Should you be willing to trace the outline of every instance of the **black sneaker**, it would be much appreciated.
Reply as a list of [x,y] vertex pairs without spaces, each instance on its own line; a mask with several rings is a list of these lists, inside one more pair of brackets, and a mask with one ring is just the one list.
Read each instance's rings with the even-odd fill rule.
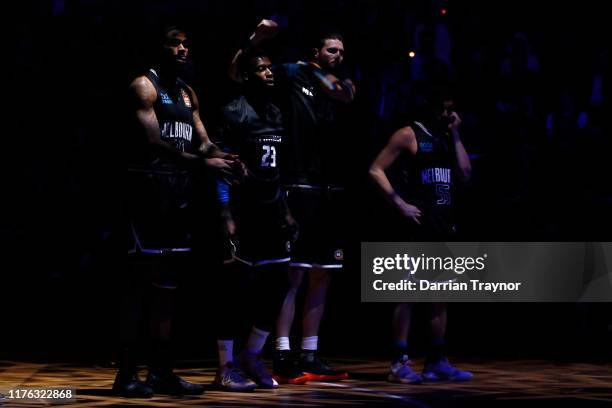
[[269,372],[260,356],[249,352],[245,349],[237,358],[236,364],[243,370],[247,377],[253,380],[260,388],[273,389],[278,388],[278,383]]
[[314,381],[337,381],[345,379],[348,379],[349,376],[347,372],[332,369],[328,363],[318,357],[316,351],[302,350],[299,361],[299,368],[308,375],[308,379]]
[[204,386],[200,384],[194,384],[184,380],[172,372],[160,374],[149,371],[146,382],[146,385],[153,389],[155,393],[174,395],[199,395],[204,393]]
[[295,359],[290,350],[279,350],[274,353],[273,362],[273,378],[280,384],[303,384],[307,382],[309,378],[307,374],[300,370],[298,366],[298,361]]
[[228,364],[218,369],[212,385],[217,389],[224,391],[243,392],[253,391],[257,387],[256,383],[246,377],[244,373],[233,365],[233,363],[228,363]]
[[123,373],[119,371],[116,376],[112,389],[112,394],[128,398],[151,398],[154,394],[154,390],[139,379],[137,373]]

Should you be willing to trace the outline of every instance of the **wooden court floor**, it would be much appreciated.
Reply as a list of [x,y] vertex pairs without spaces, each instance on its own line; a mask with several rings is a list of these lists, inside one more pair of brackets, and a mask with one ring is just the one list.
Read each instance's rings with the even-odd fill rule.
[[[15,387],[48,387],[71,386],[77,389],[77,401],[62,405],[31,401],[1,400],[0,406],[13,407],[68,406],[75,407],[177,407],[181,406],[242,407],[314,407],[318,406],[341,407],[380,407],[403,406],[424,408],[431,407],[463,407],[518,406],[537,403],[539,407],[612,407],[612,366],[605,365],[557,363],[532,360],[506,361],[453,361],[458,365],[475,373],[475,379],[468,383],[443,383],[415,385],[399,385],[386,382],[387,362],[370,360],[331,360],[339,367],[347,369],[351,374],[351,379],[336,383],[313,382],[303,385],[283,386],[276,390],[259,390],[247,394],[222,392],[208,389],[204,395],[196,397],[181,397],[157,396],[149,400],[128,400],[112,396],[109,391],[114,378],[114,370],[110,368],[64,364],[46,364],[0,361],[0,393]],[[192,381],[210,384],[214,376],[214,362],[191,363],[188,368],[177,369],[178,373]],[[416,360],[415,368],[422,367],[422,360]]]

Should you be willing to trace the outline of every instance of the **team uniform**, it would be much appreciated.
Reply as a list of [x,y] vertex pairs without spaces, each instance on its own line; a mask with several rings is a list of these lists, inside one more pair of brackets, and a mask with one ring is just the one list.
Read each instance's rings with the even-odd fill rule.
[[[127,139],[128,161],[127,208],[128,222],[128,264],[132,273],[118,275],[118,282],[122,292],[120,321],[122,346],[118,362],[119,369],[113,387],[113,393],[134,397],[149,397],[154,393],[193,395],[201,394],[204,390],[202,386],[187,382],[172,372],[172,354],[167,323],[172,315],[170,306],[181,275],[187,268],[192,245],[191,233],[192,227],[193,171],[160,155],[149,145],[143,126],[133,117],[133,130]],[[158,122],[161,140],[171,145],[179,151],[195,153],[196,146],[192,143],[194,130],[193,115],[194,109],[193,96],[188,86],[178,78],[170,88],[163,87],[156,71],[151,70],[144,75],[153,84],[157,95],[153,108]],[[137,363],[134,357],[139,347],[138,325],[142,312],[145,299],[149,306],[148,310],[151,335],[151,345],[146,384],[139,383]],[[131,106],[132,113],[136,111],[136,106]]]
[[[404,150],[394,165],[395,169],[390,172],[390,180],[396,191],[404,201],[415,206],[421,210],[420,225],[411,220],[403,219],[401,239],[423,242],[432,241],[453,241],[456,233],[456,229],[453,214],[457,157],[452,137],[447,130],[437,130],[415,120],[410,125],[414,132],[417,144],[416,155]],[[468,381],[473,377],[473,373],[454,368],[445,356],[443,340],[440,344],[434,341],[428,353],[423,370],[421,375],[414,372],[407,354],[407,345],[395,346],[398,358],[392,362],[388,380],[395,383],[413,384],[425,381]],[[441,281],[448,281],[455,278],[443,276]],[[418,279],[411,275],[411,279]]]
[[[249,316],[253,327],[249,339],[265,337],[272,331],[287,290],[287,268],[290,257],[292,229],[287,223],[288,211],[279,171],[281,161],[284,130],[281,111],[268,94],[238,96],[223,109],[223,134],[221,142],[225,149],[239,155],[247,170],[247,174],[239,184],[232,185],[226,199],[236,226],[236,236],[227,237],[226,267],[219,279],[219,288],[232,287],[235,299],[245,299],[245,304],[235,300],[226,306],[217,326],[218,339],[222,342],[232,341],[238,336],[239,319]],[[278,387],[277,383],[267,371],[261,359],[250,350],[246,350],[236,357],[236,365],[242,370],[237,372],[226,364],[217,373],[213,384],[219,389],[231,391],[251,390],[255,386],[271,389]],[[221,182],[220,186],[227,186],[228,182]],[[245,315],[245,306],[251,312]]]
[[332,100],[319,86],[320,81],[315,75],[313,66],[301,64],[286,64],[275,67],[275,77],[286,92],[285,108],[288,137],[286,145],[287,155],[292,159],[285,162],[283,169],[283,177],[287,192],[289,208],[300,227],[300,234],[292,249],[292,266],[306,267],[341,268],[343,263],[345,235],[346,231],[344,215],[346,208],[344,169],[341,152],[345,144],[339,116],[344,107],[342,103]]
[[454,186],[456,155],[450,136],[444,133],[435,131],[427,127],[422,123],[416,121],[410,124],[416,136],[417,146],[417,151],[416,155],[403,151],[399,158],[391,181],[397,192],[404,201],[417,207],[423,212],[419,220],[422,225],[417,225],[411,221],[406,222],[404,233],[416,241],[438,241],[452,238],[456,231],[453,214]]
[[[190,200],[192,196],[193,176],[190,170],[159,156],[148,147],[142,133],[141,139],[133,142],[128,167],[128,253],[155,254],[165,254],[191,251],[190,216]],[[146,75],[157,91],[157,98],[153,107],[159,124],[161,139],[170,144],[180,151],[194,153],[193,134],[193,101],[191,92],[183,80],[177,79],[174,89],[163,89],[155,70],[150,70]]]
[[234,100],[223,109],[224,129],[223,143],[232,153],[237,153],[247,169],[247,176],[240,184],[231,188],[229,201],[232,214],[237,230],[237,238],[232,239],[231,246],[233,258],[251,266],[259,266],[274,263],[285,263],[290,261],[291,239],[291,231],[286,221],[287,209],[285,194],[282,188],[279,170],[283,154],[283,145],[284,130],[281,112],[277,105],[268,100],[250,100],[244,95]]

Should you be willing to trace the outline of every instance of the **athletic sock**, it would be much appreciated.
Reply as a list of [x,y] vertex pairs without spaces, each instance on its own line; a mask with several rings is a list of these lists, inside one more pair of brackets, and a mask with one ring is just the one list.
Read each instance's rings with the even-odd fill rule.
[[247,342],[247,352],[254,354],[260,354],[264,346],[268,336],[269,332],[264,331],[257,328],[253,326]]
[[217,340],[218,353],[219,357],[219,364],[221,367],[225,366],[229,363],[233,363],[233,340]]
[[289,337],[277,337],[276,340],[275,344],[276,346],[276,350],[281,351],[288,351],[290,350],[290,346]]
[[406,358],[404,357],[408,355],[408,345],[407,341],[395,341],[393,345],[393,352],[392,363],[396,363]]
[[303,337],[302,340],[301,349],[307,351],[316,351],[318,346],[318,336],[310,336],[306,337]]

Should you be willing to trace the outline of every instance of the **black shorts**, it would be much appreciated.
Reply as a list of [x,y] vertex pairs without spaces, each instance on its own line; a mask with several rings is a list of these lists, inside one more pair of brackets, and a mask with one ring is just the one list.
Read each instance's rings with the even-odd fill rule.
[[191,236],[190,232],[191,208],[189,204],[191,193],[192,179],[190,174],[186,172],[171,174],[161,172],[157,173],[141,171],[128,171],[127,211],[128,215],[128,253],[158,254],[162,253],[187,252],[191,251]]
[[178,252],[172,253],[167,252],[162,254],[134,253],[128,255],[127,263],[130,271],[129,277],[125,277],[125,269],[116,275],[116,279],[121,285],[132,286],[152,285],[159,288],[168,289],[176,289],[180,284],[189,274],[189,269],[192,263],[189,252],[183,253]]
[[343,188],[320,188],[305,186],[288,186],[287,198],[290,211],[299,226],[299,236],[293,246],[291,266],[309,268],[318,267],[334,269],[343,268],[346,226],[346,196]]
[[291,245],[291,232],[286,222],[285,205],[281,199],[271,203],[264,203],[240,198],[232,211],[233,217],[236,224],[236,236],[227,239],[226,260],[234,259],[252,266],[259,266],[274,263],[285,263],[290,261]]

